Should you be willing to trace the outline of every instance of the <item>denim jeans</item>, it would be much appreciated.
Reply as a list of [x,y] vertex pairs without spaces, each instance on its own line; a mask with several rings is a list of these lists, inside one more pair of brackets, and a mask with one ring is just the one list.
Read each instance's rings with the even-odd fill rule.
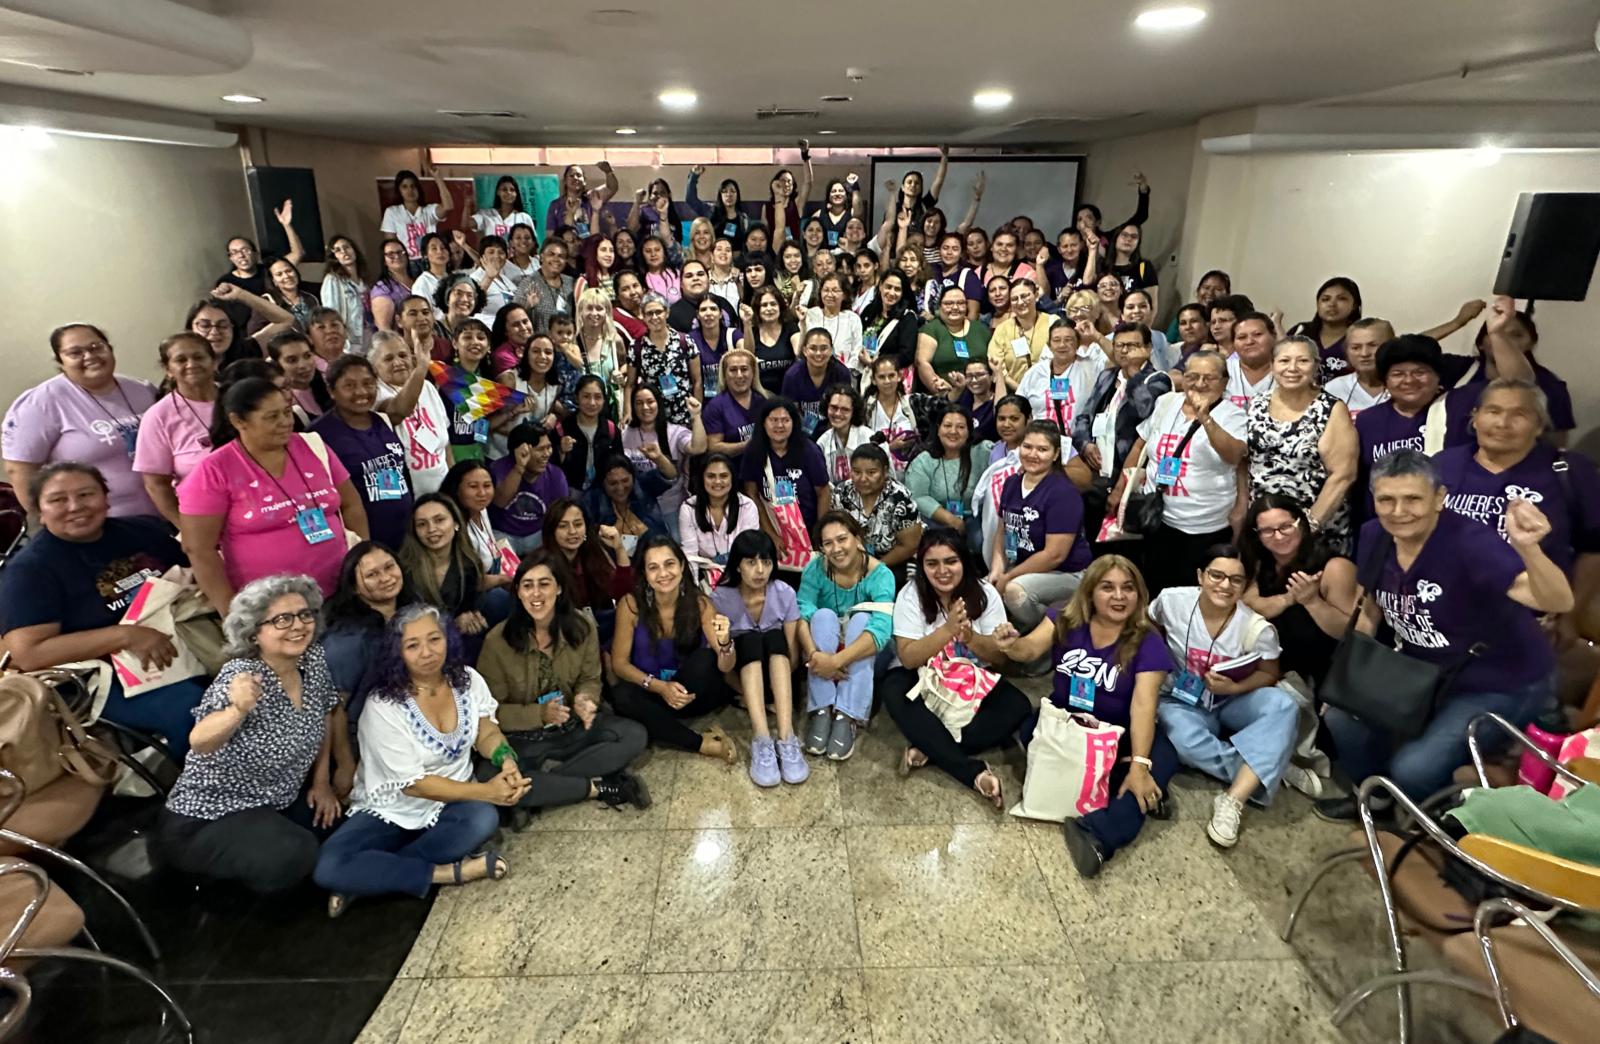
[[[825,708],[833,708],[859,722],[865,723],[870,716],[873,704],[873,679],[876,654],[855,661],[847,667],[845,679],[836,681],[809,674],[807,712]],[[866,612],[852,614],[842,630],[838,615],[830,609],[819,609],[808,622],[813,641],[819,651],[831,653],[848,646],[866,632],[869,616]]]
[[406,829],[389,823],[366,811],[352,813],[323,845],[312,877],[318,886],[334,894],[353,897],[403,893],[425,898],[431,885],[434,866],[453,863],[475,852],[500,826],[497,806],[479,800],[446,803],[434,825],[422,830]]
[[[1117,754],[1119,759],[1110,776],[1109,787],[1110,799],[1106,808],[1087,814],[1079,819],[1080,826],[1095,837],[1107,859],[1137,838],[1146,817],[1132,791],[1116,796],[1131,767],[1131,761],[1123,760],[1131,755],[1131,733],[1124,733]],[[1179,768],[1177,753],[1159,725],[1155,731],[1149,755],[1152,764],[1150,774],[1165,796],[1171,778]],[[1165,800],[1173,800],[1169,794]]]
[[1298,705],[1290,693],[1269,685],[1247,693],[1224,698],[1210,710],[1163,695],[1158,704],[1158,719],[1182,762],[1228,784],[1238,777],[1241,766],[1248,766],[1262,782],[1255,797],[1265,804],[1271,801],[1292,754],[1296,737]]
[[[1391,736],[1329,706],[1323,718],[1335,745],[1337,762],[1356,785],[1371,775],[1389,776],[1412,800],[1421,801],[1449,784],[1455,770],[1468,763],[1467,726],[1474,717],[1486,712],[1498,713],[1520,729],[1555,701],[1555,678],[1553,673],[1521,688],[1503,692],[1460,692],[1447,695],[1421,736],[1397,744]],[[1497,730],[1482,730],[1482,749],[1487,753],[1503,751],[1509,741]]]

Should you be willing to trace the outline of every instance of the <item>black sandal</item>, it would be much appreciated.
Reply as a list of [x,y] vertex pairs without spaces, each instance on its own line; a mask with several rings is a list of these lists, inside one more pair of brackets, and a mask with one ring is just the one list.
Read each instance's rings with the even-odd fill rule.
[[509,872],[509,865],[496,848],[490,848],[481,853],[476,853],[452,864],[453,883],[458,886],[468,883],[463,881],[462,872],[463,864],[479,858],[483,858],[486,871],[485,880],[500,880],[506,877]]

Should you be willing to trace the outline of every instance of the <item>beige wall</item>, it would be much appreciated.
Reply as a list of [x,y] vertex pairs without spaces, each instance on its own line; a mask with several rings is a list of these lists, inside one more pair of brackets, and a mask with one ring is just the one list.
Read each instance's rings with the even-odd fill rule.
[[[1422,329],[1452,317],[1463,300],[1489,296],[1516,199],[1522,191],[1600,191],[1600,153],[1507,153],[1488,166],[1474,154],[1458,151],[1211,156],[1197,150],[1178,285],[1191,289],[1199,272],[1216,266],[1232,273],[1234,287],[1266,309],[1282,309],[1292,322],[1311,316],[1317,285],[1332,275],[1348,275],[1362,287],[1366,314],[1389,318],[1400,331]],[[1580,435],[1600,420],[1600,381],[1594,359],[1595,332],[1600,329],[1600,288],[1592,287],[1587,302],[1539,304],[1540,361],[1568,382]],[[1446,350],[1469,351],[1473,326],[1445,342]]]
[[51,136],[48,148],[11,150],[0,164],[0,254],[7,258],[5,279],[0,280],[0,311],[9,321],[0,369],[0,404],[7,408],[20,392],[56,372],[48,345],[48,332],[62,323],[81,319],[102,326],[117,347],[121,371],[146,378],[157,377],[156,344],[180,328],[185,311],[226,267],[225,242],[230,235],[249,234],[251,223],[237,150],[181,147]]

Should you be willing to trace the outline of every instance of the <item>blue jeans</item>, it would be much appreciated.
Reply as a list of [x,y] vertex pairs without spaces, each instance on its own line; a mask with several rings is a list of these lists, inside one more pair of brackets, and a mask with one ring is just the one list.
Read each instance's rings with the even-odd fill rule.
[[1256,797],[1264,804],[1271,801],[1294,749],[1299,706],[1289,693],[1270,685],[1247,693],[1225,698],[1211,710],[1164,695],[1158,703],[1158,718],[1180,761],[1226,783],[1233,783],[1243,766],[1248,766],[1262,782]]
[[[1124,733],[1117,754],[1119,759],[1110,776],[1109,791],[1112,796],[1106,808],[1087,814],[1078,820],[1079,825],[1095,837],[1108,860],[1120,849],[1134,841],[1142,829],[1146,816],[1139,806],[1137,797],[1130,791],[1116,796],[1132,764],[1126,760],[1132,753],[1130,733]],[[1154,735],[1149,755],[1152,765],[1149,772],[1165,796],[1171,778],[1179,768],[1178,757],[1171,743],[1158,725]]]
[[334,894],[353,897],[403,893],[426,898],[435,866],[453,863],[476,851],[499,827],[498,807],[483,801],[464,801],[445,804],[433,826],[418,831],[395,826],[364,810],[350,815],[323,845],[312,877],[318,886]]
[[[849,665],[844,680],[836,681],[809,674],[807,712],[827,708],[833,708],[859,722],[867,722],[872,709],[872,682],[876,655],[862,658]],[[813,641],[820,651],[831,653],[849,645],[866,632],[869,613],[853,613],[843,628],[842,643],[840,621],[836,613],[828,609],[820,609],[810,618],[809,625]]]
[[[1504,692],[1460,692],[1447,695],[1421,736],[1396,744],[1392,736],[1359,721],[1337,708],[1328,707],[1323,720],[1336,745],[1338,764],[1356,785],[1371,775],[1387,775],[1413,800],[1420,801],[1449,785],[1455,770],[1470,761],[1465,730],[1472,719],[1485,712],[1498,713],[1520,729],[1555,701],[1555,677],[1553,673],[1522,688]],[[1497,729],[1481,731],[1481,748],[1487,753],[1503,751],[1509,741]]]
[[112,685],[100,716],[106,720],[148,733],[154,733],[164,739],[178,761],[184,761],[190,746],[189,734],[196,723],[192,711],[206,692],[207,684],[203,677],[187,679],[128,698],[119,682],[113,676]]

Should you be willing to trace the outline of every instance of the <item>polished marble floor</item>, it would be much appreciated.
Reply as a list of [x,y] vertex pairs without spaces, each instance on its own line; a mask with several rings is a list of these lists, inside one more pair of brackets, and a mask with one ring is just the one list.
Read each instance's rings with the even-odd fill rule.
[[[80,884],[70,886],[106,949],[149,966],[190,1012],[201,1044],[521,1044],[525,1042],[1032,1042],[1374,1042],[1394,1039],[1393,1001],[1379,997],[1340,1030],[1328,1021],[1335,998],[1383,968],[1376,887],[1354,866],[1335,871],[1309,905],[1291,947],[1277,938],[1292,886],[1349,832],[1314,818],[1304,797],[1286,791],[1270,810],[1248,812],[1239,846],[1221,853],[1202,832],[1218,784],[1189,773],[1174,781],[1175,820],[1154,823],[1093,882],[1073,872],[1057,827],[1001,815],[934,769],[896,777],[902,741],[887,718],[878,719],[847,763],[812,759],[813,778],[801,787],[759,791],[739,768],[672,751],[652,751],[639,768],[656,800],[646,813],[580,806],[547,813],[502,844],[513,870],[507,880],[439,891],[430,903],[403,898],[355,903],[341,920],[329,922],[311,886],[271,901],[186,884],[149,868],[148,806],[114,801],[74,845],[143,911],[166,954],[149,962],[114,911]],[[31,972],[37,995],[20,1041],[125,1044],[179,1040],[145,990],[117,977],[41,965]],[[1492,1040],[1487,1017],[1452,994],[1417,991],[1419,1043]],[[1021,749],[993,757],[1013,802],[1020,790]],[[730,733],[748,739],[745,716],[732,710],[719,716]]]

